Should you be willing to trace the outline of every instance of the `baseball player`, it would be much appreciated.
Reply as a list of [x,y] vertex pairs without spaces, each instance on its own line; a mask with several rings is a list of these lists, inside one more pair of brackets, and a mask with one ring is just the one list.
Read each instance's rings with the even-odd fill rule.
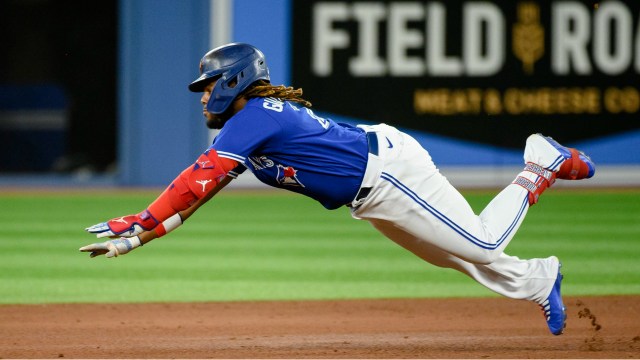
[[479,215],[475,215],[468,203],[437,169],[428,153],[414,138],[386,124],[355,127],[315,115],[299,89],[271,85],[264,55],[257,49],[247,44],[233,43],[211,50],[201,60],[199,78],[189,85],[189,90],[204,93],[201,100],[207,127],[221,130],[211,146],[190,166],[181,173],[155,201],[139,214],[120,217],[85,229],[99,238],[111,237],[116,239],[81,247],[80,251],[111,257],[125,254],[155,238],[163,236],[182,224],[192,213],[248,168],[261,182],[312,197],[329,210],[348,205],[353,218],[366,220],[387,237],[431,264],[460,271],[492,290],[507,297],[535,301],[542,309],[551,332],[556,335],[562,334],[566,317],[560,291],[562,277],[558,258],[523,260],[503,253],[530,207],[538,202],[540,195],[558,179],[575,180],[593,177],[595,170],[593,162],[582,152],[562,146],[551,138],[536,134],[527,139],[524,155],[525,168]]

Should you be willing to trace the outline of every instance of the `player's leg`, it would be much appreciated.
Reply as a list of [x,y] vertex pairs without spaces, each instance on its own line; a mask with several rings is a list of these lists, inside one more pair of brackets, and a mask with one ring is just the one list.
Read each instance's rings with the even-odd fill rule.
[[[538,197],[544,189],[541,184],[551,183],[549,174],[563,178],[585,178],[593,175],[593,165],[587,157],[574,150],[565,148],[550,139],[533,135],[527,142],[525,161],[529,164],[513,184],[506,187],[483,211],[479,216],[475,215],[466,201],[436,169],[428,153],[412,138],[404,134],[392,150],[385,150],[385,163],[381,181],[374,187],[363,205],[351,210],[354,217],[368,220],[393,240],[410,250],[420,257],[439,266],[454,268],[465,273],[494,291],[513,298],[529,299],[546,304],[546,310],[555,313],[546,317],[550,328],[555,335],[561,333],[565,317],[559,291],[561,276],[558,271],[558,263],[556,258],[530,260],[526,261],[504,255],[503,251],[519,227],[530,205],[538,201]],[[396,134],[387,129],[382,135],[395,139]],[[555,304],[550,310],[549,301]]]
[[[457,257],[472,263],[487,264],[494,262],[498,258],[514,235],[525,216],[529,206],[528,199],[528,191],[519,185],[510,185],[499,194],[479,216],[475,214],[465,199],[436,168],[427,152],[412,138],[404,133],[403,144],[396,144],[386,155],[384,168],[381,179],[362,206],[352,211],[354,217],[369,220],[387,220],[402,230],[426,243],[433,245]],[[393,134],[384,134],[393,139]]]
[[503,253],[492,263],[487,265],[475,264],[465,261],[396,227],[393,223],[385,220],[370,220],[371,224],[384,235],[422,259],[438,267],[455,269],[467,275],[494,292],[513,299],[531,300],[541,303],[547,298],[550,293],[558,272],[558,259],[554,256],[544,259],[523,260],[513,256],[509,256]]
[[[386,149],[384,169],[380,181],[373,189],[363,205],[352,211],[354,217],[370,220],[375,219],[387,220],[406,232],[457,257],[472,263],[489,264],[497,260],[516,232],[525,217],[530,205],[538,201],[538,197],[546,186],[550,185],[556,174],[566,177],[568,160],[573,161],[573,168],[578,168],[581,177],[590,177],[593,173],[590,165],[581,160],[583,155],[575,156],[577,151],[564,148],[551,139],[536,135],[529,138],[525,152],[526,169],[514,181],[495,197],[479,216],[475,215],[468,203],[436,168],[426,150],[410,136],[399,133],[404,137],[394,148]],[[383,127],[380,133],[387,138],[396,139],[398,131],[389,127]]]
[[371,220],[372,225],[387,237],[426,261],[438,267],[455,269],[467,275],[490,290],[510,298],[535,301],[543,309],[550,331],[557,336],[562,333],[566,321],[565,309],[560,294],[560,283],[562,276],[559,272],[559,260],[554,256],[544,259],[538,259],[522,260],[517,257],[507,255],[503,253],[493,263],[486,265],[470,263],[454,256],[400,229],[390,222],[385,220]]

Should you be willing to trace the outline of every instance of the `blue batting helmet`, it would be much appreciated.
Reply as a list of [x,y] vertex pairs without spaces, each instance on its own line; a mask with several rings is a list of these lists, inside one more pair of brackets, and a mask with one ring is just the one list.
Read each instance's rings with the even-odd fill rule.
[[200,77],[189,85],[189,90],[193,92],[203,92],[205,87],[217,76],[220,80],[215,84],[210,98],[206,106],[209,112],[215,114],[223,113],[237,96],[252,83],[258,80],[270,80],[269,74],[264,55],[261,51],[250,45],[242,43],[231,43],[214,49],[205,54],[200,63]]

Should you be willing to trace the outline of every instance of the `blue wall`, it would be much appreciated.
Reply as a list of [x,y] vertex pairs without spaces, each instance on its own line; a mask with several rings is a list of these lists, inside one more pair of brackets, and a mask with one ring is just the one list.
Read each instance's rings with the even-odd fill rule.
[[[209,50],[209,0],[120,0],[119,67],[119,123],[119,136],[118,157],[120,172],[119,182],[123,185],[167,185],[207,147],[208,134],[199,100],[201,95],[187,91],[187,85],[198,77],[198,66],[200,58]],[[233,3],[233,41],[249,43],[261,49],[266,55],[273,83],[280,84],[289,84],[290,21],[289,0],[245,0]]]
[[291,0],[243,0],[234,2],[233,41],[248,43],[260,49],[265,55],[270,72],[271,82],[277,85],[283,84],[290,85],[290,62],[291,40],[290,32],[291,24]]
[[198,77],[199,60],[208,49],[209,37],[209,0],[176,1],[172,0],[120,0],[120,9],[118,106],[119,110],[119,139],[118,156],[120,171],[120,183],[124,185],[167,185],[207,147],[207,131],[202,114],[202,106],[199,102],[201,94],[188,92],[187,85]]

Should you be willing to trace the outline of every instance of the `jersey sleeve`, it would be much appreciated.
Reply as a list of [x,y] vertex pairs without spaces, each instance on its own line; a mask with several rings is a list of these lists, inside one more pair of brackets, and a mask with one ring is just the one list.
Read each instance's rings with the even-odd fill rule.
[[282,136],[283,131],[281,126],[274,118],[270,116],[262,109],[253,107],[248,107],[243,110],[230,119],[223,127],[210,148],[215,149],[219,157],[225,157],[236,161],[240,164],[245,164],[246,159],[251,153],[260,148],[266,146],[274,148],[279,146]]
[[235,179],[236,178],[241,174],[245,172],[248,169],[242,164],[238,164],[238,166],[228,172],[227,176],[228,176]]

